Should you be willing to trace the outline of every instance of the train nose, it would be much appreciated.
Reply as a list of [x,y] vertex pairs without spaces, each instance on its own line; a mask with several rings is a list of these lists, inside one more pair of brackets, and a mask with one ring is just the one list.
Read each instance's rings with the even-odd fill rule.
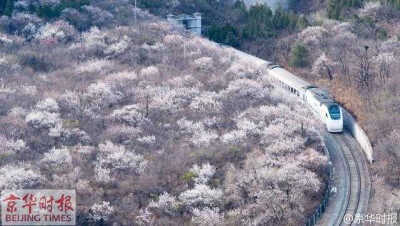
[[342,120],[329,120],[327,123],[327,130],[330,132],[342,132],[343,130],[343,124]]

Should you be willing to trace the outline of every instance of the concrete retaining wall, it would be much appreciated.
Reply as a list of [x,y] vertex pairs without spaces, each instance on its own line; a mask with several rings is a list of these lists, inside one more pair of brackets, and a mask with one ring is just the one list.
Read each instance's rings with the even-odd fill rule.
[[373,151],[371,143],[366,133],[356,121],[354,118],[347,110],[343,109],[344,125],[345,128],[347,128],[360,145],[364,152],[369,162],[372,163],[374,159],[373,158]]

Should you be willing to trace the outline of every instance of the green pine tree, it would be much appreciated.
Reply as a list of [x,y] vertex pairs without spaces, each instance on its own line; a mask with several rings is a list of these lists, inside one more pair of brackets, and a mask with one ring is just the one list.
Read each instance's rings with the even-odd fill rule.
[[340,18],[343,5],[342,1],[340,0],[329,0],[328,2],[327,13],[329,18],[338,20]]
[[308,58],[309,54],[307,49],[304,45],[300,44],[296,44],[292,49],[290,59],[289,64],[294,67],[305,67],[309,65],[309,61]]
[[12,13],[14,8],[14,0],[6,0],[4,4],[4,8],[3,8],[4,10],[2,11],[4,15],[11,16]]

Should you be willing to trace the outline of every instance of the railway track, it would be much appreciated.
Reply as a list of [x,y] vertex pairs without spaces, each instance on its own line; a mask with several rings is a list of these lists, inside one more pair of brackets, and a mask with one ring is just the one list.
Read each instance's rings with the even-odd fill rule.
[[366,214],[370,191],[370,184],[368,168],[366,159],[360,148],[351,135],[346,132],[342,134],[332,134],[333,139],[338,144],[337,148],[342,154],[346,175],[344,179],[345,198],[344,201],[340,207],[339,213],[336,218],[334,225],[362,225],[362,216]]
[[[328,207],[322,217],[317,224],[325,226],[349,225],[361,225],[360,218],[367,213],[370,193],[370,181],[366,157],[363,152],[361,147],[350,134],[350,131],[345,131],[341,134],[329,134],[324,136],[332,159],[334,160],[334,170],[336,166],[336,177],[333,184],[337,187],[338,192],[330,198]],[[278,80],[290,87],[292,93],[294,86],[298,96],[299,87],[307,87],[307,83],[295,76],[290,76],[286,75],[286,81],[282,81],[282,76],[275,76],[275,80]],[[259,67],[264,67],[271,63],[245,53],[232,49],[233,53]],[[361,129],[356,132],[352,131],[353,135],[357,134],[363,138],[359,133]],[[350,125],[354,126],[355,123],[350,120]]]

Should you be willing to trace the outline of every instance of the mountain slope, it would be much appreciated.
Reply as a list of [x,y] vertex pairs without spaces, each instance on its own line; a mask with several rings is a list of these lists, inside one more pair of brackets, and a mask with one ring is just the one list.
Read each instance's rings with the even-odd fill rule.
[[78,198],[78,225],[127,224],[181,225],[185,224],[208,225],[270,224],[279,225],[302,225],[319,203],[325,184],[324,174],[327,162],[319,132],[322,126],[309,118],[310,112],[299,102],[289,100],[282,91],[273,87],[260,72],[245,60],[233,56],[231,52],[205,39],[192,36],[141,10],[137,11],[137,21],[133,20],[134,6],[127,1],[112,2],[104,0],[62,10],[59,17],[36,15],[17,7],[12,17],[1,17],[0,54],[0,189],[76,189]]

